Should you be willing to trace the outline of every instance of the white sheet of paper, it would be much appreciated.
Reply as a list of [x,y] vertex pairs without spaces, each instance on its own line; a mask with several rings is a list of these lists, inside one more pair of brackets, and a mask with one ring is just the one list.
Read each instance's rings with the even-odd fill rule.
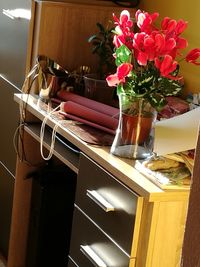
[[154,151],[159,155],[163,155],[194,149],[196,145],[199,129],[200,119],[200,107],[195,109],[181,115],[168,119],[156,122],[155,129]]

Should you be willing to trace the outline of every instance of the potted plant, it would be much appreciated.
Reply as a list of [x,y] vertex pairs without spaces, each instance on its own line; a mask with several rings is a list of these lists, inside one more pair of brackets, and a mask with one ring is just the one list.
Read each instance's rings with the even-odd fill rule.
[[92,46],[92,54],[97,55],[98,61],[98,65],[96,73],[91,73],[84,76],[85,88],[85,96],[107,104],[111,104],[115,87],[110,87],[107,85],[106,78],[109,74],[113,73],[115,69],[115,61],[113,57],[114,50],[113,37],[114,24],[111,25],[111,21],[106,27],[104,25],[98,22],[96,25],[98,30],[98,32],[94,34],[89,37],[88,41]]
[[[121,156],[132,158],[144,158],[148,156],[152,148],[149,144],[152,140],[149,135],[151,132],[152,125],[155,120],[155,112],[160,110],[166,105],[166,97],[179,94],[182,89],[182,78],[179,74],[180,64],[181,60],[198,65],[200,65],[197,61],[200,56],[200,48],[192,49],[184,58],[181,51],[187,47],[187,40],[180,36],[188,25],[182,18],[178,21],[166,17],[162,20],[160,28],[156,25],[156,21],[159,15],[158,13],[148,14],[150,13],[139,10],[135,13],[135,20],[131,19],[128,10],[122,11],[119,20],[114,14],[114,20],[116,25],[113,39],[115,46],[115,53],[116,73],[109,75],[106,79],[109,86],[117,86],[117,93],[119,98],[120,108],[120,117],[119,124],[113,144],[111,148],[111,153]],[[139,30],[135,31],[134,22]],[[132,125],[129,121],[135,121]]]
[[92,54],[96,54],[98,57],[98,65],[97,74],[99,79],[101,80],[105,80],[107,76],[115,71],[115,61],[113,57],[114,50],[113,35],[114,25],[109,23],[106,27],[100,23],[97,23],[96,25],[98,29],[98,33],[95,34],[89,37],[88,42],[92,44]]

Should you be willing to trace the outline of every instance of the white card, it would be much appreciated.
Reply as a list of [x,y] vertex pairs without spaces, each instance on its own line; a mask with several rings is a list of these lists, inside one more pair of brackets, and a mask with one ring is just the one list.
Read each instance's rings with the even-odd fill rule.
[[172,118],[156,122],[155,129],[154,152],[158,155],[164,155],[184,151],[196,148],[197,139],[199,131],[200,117],[200,107],[183,114]]

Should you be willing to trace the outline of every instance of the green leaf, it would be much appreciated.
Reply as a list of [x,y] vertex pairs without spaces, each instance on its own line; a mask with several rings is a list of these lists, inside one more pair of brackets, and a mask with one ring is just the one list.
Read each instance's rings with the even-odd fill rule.
[[101,23],[97,22],[96,24],[100,31],[100,32],[104,33],[105,32],[105,28],[104,27]]
[[118,66],[123,63],[130,63],[131,61],[131,52],[125,45],[121,45],[120,47],[116,49],[116,65]]
[[124,89],[122,84],[118,84],[117,87],[117,93],[118,95],[124,92]]
[[166,96],[178,95],[181,91],[182,89],[182,85],[178,82],[180,81],[174,80],[172,80],[162,77],[158,79],[158,84],[159,82],[158,88],[160,92],[162,92],[163,95]]
[[116,67],[115,60],[113,56],[114,51],[113,36],[113,22],[111,28],[108,24],[105,28],[101,23],[97,22],[96,25],[99,31],[88,38],[88,42],[92,44],[92,54],[96,54],[98,57],[99,62],[98,63],[97,71],[100,75],[103,78],[109,74],[115,72]]
[[92,42],[96,39],[100,39],[96,36],[98,35],[93,35],[88,38],[88,42]]
[[92,53],[95,54],[99,48],[100,47],[95,46],[97,47],[95,47],[92,49]]
[[166,99],[165,98],[163,95],[156,93],[155,93],[148,95],[148,97],[147,98],[150,103],[158,112],[162,110],[163,108],[167,103]]

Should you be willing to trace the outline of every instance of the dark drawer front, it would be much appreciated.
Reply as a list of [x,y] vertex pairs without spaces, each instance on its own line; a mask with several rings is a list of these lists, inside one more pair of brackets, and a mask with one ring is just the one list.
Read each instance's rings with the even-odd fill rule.
[[[94,162],[82,154],[80,158],[80,164],[76,197],[76,202],[79,207],[90,217],[129,254],[131,249],[135,218],[137,203],[138,196],[118,181],[112,176]],[[105,200],[114,207],[114,211],[107,211],[107,213],[99,202],[103,202]],[[98,201],[99,195],[103,198]]]
[[8,254],[9,240],[10,233],[10,229],[12,210],[13,199],[14,185],[14,179],[6,169],[0,164],[0,250],[7,259]]
[[[75,209],[74,214],[73,224],[71,240],[70,256],[72,257],[79,267],[109,266],[118,267],[129,267],[129,257],[126,255],[111,241],[84,215],[77,209]],[[97,260],[100,262],[97,264]]]
[[68,263],[67,267],[79,267],[74,261],[71,257],[70,258],[69,256]]
[[1,125],[4,125],[1,129],[0,136],[1,136],[0,143],[0,160],[9,170],[12,174],[15,174],[16,162],[16,153],[14,149],[13,142],[13,140],[14,134],[18,126],[19,118],[19,106],[13,101],[13,97],[14,93],[17,93],[17,90],[8,83],[4,81],[4,80],[0,78],[0,95],[1,103],[0,107],[1,121]]

